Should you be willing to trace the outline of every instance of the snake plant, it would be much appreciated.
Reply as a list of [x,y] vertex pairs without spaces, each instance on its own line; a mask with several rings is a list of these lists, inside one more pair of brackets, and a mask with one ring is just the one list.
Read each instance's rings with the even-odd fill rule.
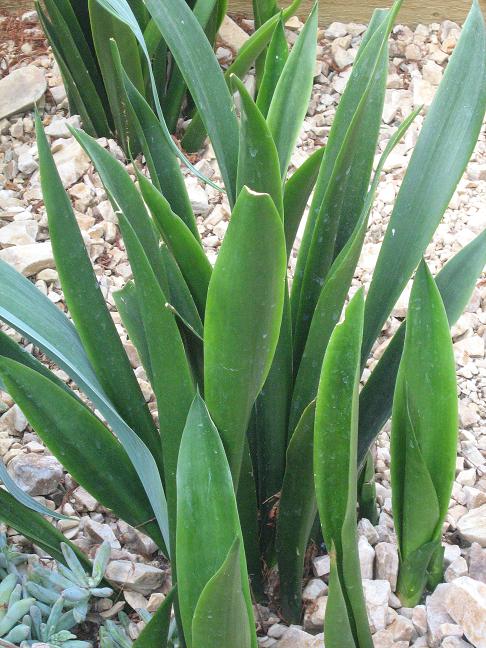
[[[183,0],[146,0],[145,5],[194,101],[193,134],[209,135],[220,171],[211,181],[227,196],[232,215],[214,267],[206,257],[179,163],[156,93],[144,95],[124,68],[119,44],[111,43],[113,73],[146,161],[150,178],[138,170],[135,185],[124,167],[87,132],[70,130],[93,162],[116,214],[133,277],[113,297],[128,335],[136,348],[157,404],[157,420],[147,406],[91,264],[67,193],[63,190],[39,116],[36,121],[41,183],[52,247],[69,317],[7,264],[0,263],[0,317],[68,374],[76,390],[0,331],[0,378],[42,440],[78,483],[115,514],[152,538],[171,563],[178,642],[191,648],[216,647],[253,648],[257,645],[252,598],[264,599],[267,574],[278,565],[281,614],[286,620],[299,623],[305,557],[318,512],[327,548],[333,558],[332,605],[346,621],[348,646],[370,645],[358,589],[352,512],[359,473],[367,462],[371,445],[390,414],[400,358],[410,357],[410,331],[400,327],[358,396],[356,386],[371,350],[395,304],[422,259],[469,160],[480,131],[486,106],[486,30],[478,3],[474,4],[424,122],[394,207],[366,300],[358,295],[348,308],[348,324],[336,329],[354,277],[376,191],[386,159],[420,111],[408,116],[391,136],[373,174],[388,73],[388,38],[401,3],[374,13],[338,107],[325,150],[318,150],[291,176],[288,171],[312,90],[316,50],[317,5],[312,10],[289,55],[265,59],[256,102],[240,80],[261,51],[282,51],[282,17],[276,13],[255,32],[253,57],[243,50],[225,75],[191,7]],[[440,335],[444,340],[444,316],[452,326],[465,306],[486,261],[486,232],[480,233],[434,277],[443,306]],[[10,493],[0,489],[0,518],[64,561],[59,533],[41,517],[53,513],[21,491],[0,463],[0,476]],[[130,28],[142,52],[149,48],[127,0],[98,0],[99,4]],[[306,205],[312,195],[291,288],[287,266]],[[333,368],[342,352],[348,385],[339,387]],[[326,464],[325,479],[313,476],[313,461]],[[174,642],[164,630],[153,645],[164,646]],[[435,487],[440,503],[450,483]],[[343,337],[351,340],[348,356],[341,350]],[[157,626],[153,619],[147,626],[148,638]],[[333,502],[332,491],[342,486],[341,496]],[[408,561],[408,546],[402,545],[402,561]],[[403,525],[413,535],[413,520]],[[239,115],[232,94],[239,95]],[[405,370],[399,372],[398,394]],[[369,473],[360,482],[371,484]]]

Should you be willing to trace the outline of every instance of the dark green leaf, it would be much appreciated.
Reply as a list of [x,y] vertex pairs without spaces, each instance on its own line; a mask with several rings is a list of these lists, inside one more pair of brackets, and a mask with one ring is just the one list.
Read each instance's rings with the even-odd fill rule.
[[0,358],[0,373],[9,392],[41,439],[74,478],[80,484],[102,504],[126,521],[149,535],[163,548],[163,542],[156,524],[152,521],[153,513],[141,483],[124,449],[108,429],[91,412],[88,408],[70,394],[36,371],[7,358]]
[[266,54],[265,59],[264,71],[257,97],[257,105],[264,117],[266,117],[268,112],[273,95],[277,84],[288,58],[288,46],[285,34],[284,23],[281,19],[275,29]]
[[67,305],[85,350],[104,390],[121,415],[132,429],[136,430],[146,445],[154,452],[159,448],[159,437],[146,403],[103,297],[68,197],[63,187],[38,115],[35,120],[42,192],[48,218],[49,232],[56,264]]

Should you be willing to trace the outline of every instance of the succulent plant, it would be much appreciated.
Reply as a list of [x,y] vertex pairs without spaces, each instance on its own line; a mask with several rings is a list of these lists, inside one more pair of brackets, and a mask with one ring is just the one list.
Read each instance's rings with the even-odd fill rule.
[[0,578],[4,578],[11,573],[17,573],[17,565],[18,565],[27,561],[28,555],[18,552],[8,545],[7,541],[7,537],[5,533],[0,533]]
[[95,556],[91,576],[87,574],[72,549],[63,543],[61,546],[66,565],[58,563],[56,570],[51,570],[38,564],[20,573],[16,566],[27,561],[28,555],[17,552],[8,545],[6,536],[3,532],[0,536],[0,638],[3,645],[19,645],[24,648],[41,643],[44,647],[57,648],[90,648],[92,644],[87,641],[78,640],[72,629],[86,619],[92,597],[107,597],[113,595],[113,589],[99,586],[104,576],[110,553],[110,543],[103,543]]
[[30,627],[21,622],[23,618],[35,602],[35,598],[22,598],[22,587],[18,582],[17,574],[10,574],[4,578],[0,584],[0,638],[7,642],[18,643],[30,636]]
[[113,589],[106,587],[98,587],[103,578],[110,555],[110,546],[109,542],[104,542],[98,551],[93,563],[92,575],[88,577],[84,568],[72,549],[67,545],[63,543],[61,547],[67,566],[58,563],[57,571],[51,571],[39,565],[34,567],[31,578],[26,584],[26,588],[29,594],[36,597],[42,604],[49,606],[54,604],[61,595],[65,606],[71,610],[75,623],[79,623],[85,620],[89,607],[90,597],[110,597],[113,593]]

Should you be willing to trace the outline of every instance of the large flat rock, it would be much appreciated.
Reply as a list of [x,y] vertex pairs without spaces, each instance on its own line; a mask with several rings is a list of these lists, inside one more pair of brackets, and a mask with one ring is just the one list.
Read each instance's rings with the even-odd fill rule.
[[30,65],[15,70],[5,77],[0,80],[0,120],[13,114],[21,112],[30,108],[42,97],[46,90],[47,84],[44,71],[34,65]]

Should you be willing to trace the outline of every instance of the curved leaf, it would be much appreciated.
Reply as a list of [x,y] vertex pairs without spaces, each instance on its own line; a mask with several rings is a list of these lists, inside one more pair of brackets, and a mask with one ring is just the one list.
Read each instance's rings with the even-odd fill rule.
[[223,440],[235,483],[238,482],[246,431],[252,407],[268,375],[279,336],[284,300],[286,265],[285,242],[282,221],[270,197],[266,194],[257,194],[244,187],[240,193],[210,281],[207,299],[204,336],[205,370],[204,378],[206,402]]
[[153,515],[149,502],[134,468],[122,446],[105,426],[77,399],[34,370],[9,359],[0,358],[0,373],[9,392],[19,406],[38,435],[76,481],[80,484],[101,503],[129,523],[151,536],[163,548],[163,543],[156,524],[150,521]]
[[[192,634],[193,618],[201,596],[208,583],[222,566],[236,537],[243,543],[231,475],[223,446],[217,430],[212,422],[203,400],[197,394],[190,409],[181,443],[177,473],[177,565],[179,600],[185,638],[189,648],[199,648]],[[253,624],[253,613],[248,583],[246,563],[243,551],[239,550],[239,562],[240,576],[248,623]],[[254,648],[257,642],[254,635],[250,645]]]
[[192,635],[193,645],[199,648],[213,648],[217,646],[230,646],[234,648],[248,648],[252,643],[252,637],[255,633],[254,625],[251,628],[242,589],[240,562],[241,544],[240,539],[236,537],[223,564],[213,577],[209,580],[201,594],[196,607],[192,624]]

